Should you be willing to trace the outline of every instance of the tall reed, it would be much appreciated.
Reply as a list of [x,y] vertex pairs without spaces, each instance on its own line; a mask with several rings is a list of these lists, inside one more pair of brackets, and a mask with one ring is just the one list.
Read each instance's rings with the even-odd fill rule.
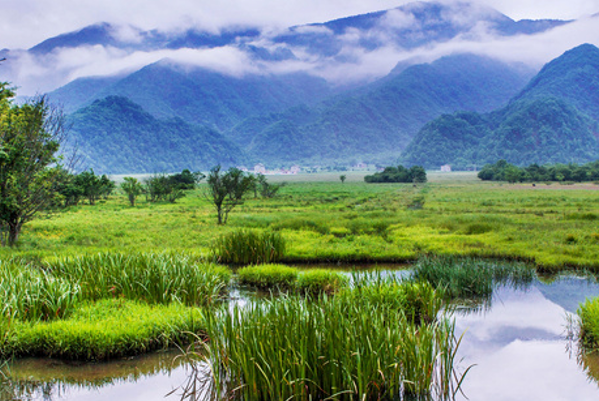
[[66,316],[78,301],[80,297],[80,287],[76,283],[72,283],[66,279],[54,277],[51,273],[27,263],[23,263],[7,261],[0,261],[0,298],[1,316],[6,320],[18,319],[27,320],[50,320]]
[[428,282],[438,288],[444,288],[448,296],[454,298],[481,297],[489,297],[492,293],[495,285],[502,284],[517,286],[524,286],[531,283],[535,275],[534,270],[521,263],[499,262],[488,261],[471,258],[439,257],[425,257],[418,260],[413,271],[413,276],[415,280]]
[[142,300],[151,303],[167,304],[176,301],[189,305],[208,305],[221,297],[226,290],[231,274],[227,268],[217,265],[199,262],[188,256],[166,253],[155,254],[149,253],[133,253],[129,254],[111,253],[100,253],[94,255],[57,259],[47,267],[57,276],[71,279],[80,286],[82,298],[92,300],[120,296],[130,299]]
[[286,244],[282,235],[278,232],[260,232],[253,230],[237,230],[224,235],[216,239],[213,247],[213,251],[220,262],[229,264],[246,265],[252,264],[273,263],[281,261],[285,253]]
[[207,334],[210,339],[205,345],[203,356],[211,371],[208,388],[202,389],[211,395],[211,399],[276,400],[296,399],[301,400],[357,400],[406,399],[410,397],[427,397],[433,395],[440,399],[447,399],[454,395],[460,384],[454,369],[456,349],[459,343],[455,341],[454,324],[444,318],[426,323],[415,324],[390,297],[387,302],[379,302],[376,297],[364,296],[357,305],[353,296],[329,297],[325,295],[317,301],[298,297],[284,297],[225,310],[220,314],[207,318]]

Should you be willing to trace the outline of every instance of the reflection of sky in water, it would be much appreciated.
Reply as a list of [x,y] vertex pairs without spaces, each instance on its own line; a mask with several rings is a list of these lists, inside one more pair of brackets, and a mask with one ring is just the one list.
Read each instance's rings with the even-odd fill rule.
[[[465,332],[459,354],[464,359],[460,365],[462,369],[471,364],[477,364],[469,372],[463,384],[464,393],[471,401],[599,401],[599,387],[587,375],[577,363],[575,352],[568,353],[566,334],[566,310],[573,312],[586,297],[599,295],[599,286],[576,278],[569,278],[549,284],[536,283],[525,292],[502,287],[495,292],[490,309],[468,314],[457,314],[456,333]],[[90,401],[123,400],[178,400],[177,392],[169,397],[165,395],[185,383],[191,371],[183,366],[172,369],[154,369],[157,373],[136,379],[132,377],[115,381],[112,385],[90,387],[66,385],[60,396],[45,398],[38,392],[34,398],[22,399],[40,399]],[[248,301],[243,291],[233,291],[233,303],[242,306]],[[130,361],[132,371],[136,370],[140,363],[135,358]],[[119,377],[124,373],[119,368]]]
[[459,353],[463,359],[461,367],[476,364],[469,372],[463,385],[464,394],[471,400],[500,401],[546,401],[571,400],[582,401],[599,400],[599,391],[597,384],[590,382],[576,360],[576,355],[568,352],[566,335],[567,313],[565,309],[556,303],[566,300],[568,305],[584,301],[585,296],[599,295],[599,287],[574,279],[555,282],[550,286],[538,283],[526,292],[503,288],[495,292],[491,310],[477,314],[457,316],[457,333],[466,331]]

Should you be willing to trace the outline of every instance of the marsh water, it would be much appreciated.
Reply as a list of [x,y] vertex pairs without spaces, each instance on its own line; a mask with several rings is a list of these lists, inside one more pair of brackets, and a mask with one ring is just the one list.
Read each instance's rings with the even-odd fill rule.
[[[513,400],[541,401],[564,400],[590,401],[599,399],[599,356],[580,356],[576,341],[570,336],[573,329],[570,323],[578,306],[586,297],[599,296],[599,285],[590,280],[570,275],[536,281],[526,288],[499,287],[495,289],[492,299],[486,303],[457,308],[455,312],[457,332],[464,334],[459,353],[462,359],[458,368],[463,370],[474,364],[463,384],[464,395],[457,397],[462,400],[508,401]],[[45,359],[24,359],[10,363],[3,371],[8,377],[0,391],[0,400],[178,400],[182,397],[179,387],[193,380],[193,371],[176,350],[106,363],[78,364]],[[243,294],[235,293],[236,302],[244,299]]]

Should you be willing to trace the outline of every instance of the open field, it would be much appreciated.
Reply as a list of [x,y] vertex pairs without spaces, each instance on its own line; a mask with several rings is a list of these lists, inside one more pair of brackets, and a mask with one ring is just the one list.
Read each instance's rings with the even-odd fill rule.
[[474,173],[432,173],[428,184],[366,184],[358,179],[366,173],[351,172],[343,185],[333,173],[294,176],[274,199],[249,198],[232,212],[227,225],[218,227],[213,208],[203,195],[203,185],[175,203],[149,203],[142,199],[132,209],[123,194],[116,194],[94,206],[85,204],[45,214],[25,226],[18,249],[0,249],[0,257],[19,255],[39,259],[112,251],[126,252],[133,251],[155,252],[173,250],[208,257],[212,256],[212,245],[218,236],[239,228],[279,231],[287,242],[285,262],[397,262],[413,260],[423,254],[464,255],[527,260],[549,270],[567,267],[598,269],[599,265],[599,196],[594,184],[563,185],[490,183],[477,180]]

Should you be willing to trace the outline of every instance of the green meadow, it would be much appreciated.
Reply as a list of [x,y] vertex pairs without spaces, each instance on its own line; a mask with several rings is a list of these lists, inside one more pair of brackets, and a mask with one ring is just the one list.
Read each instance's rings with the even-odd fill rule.
[[285,254],[280,263],[359,263],[412,261],[423,255],[449,255],[485,257],[527,261],[546,271],[573,268],[598,269],[599,262],[599,193],[595,184],[513,184],[481,182],[471,173],[432,174],[427,184],[366,184],[359,173],[352,173],[343,184],[335,174],[274,177],[270,181],[289,180],[274,199],[247,197],[244,203],[233,210],[226,225],[216,225],[216,212],[204,196],[204,184],[175,203],[150,203],[140,198],[135,207],[130,207],[124,194],[115,194],[93,206],[86,204],[46,213],[25,226],[17,249],[0,249],[0,257],[18,256],[33,260],[47,260],[55,257],[76,256],[101,252],[153,252],[174,251],[209,259],[215,257],[214,248],[218,239],[232,231],[249,229],[259,232],[278,232],[286,241]]

